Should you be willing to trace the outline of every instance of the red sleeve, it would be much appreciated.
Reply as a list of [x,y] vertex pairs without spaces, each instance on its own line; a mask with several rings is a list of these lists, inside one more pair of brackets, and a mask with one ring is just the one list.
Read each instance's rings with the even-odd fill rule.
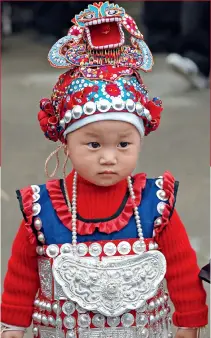
[[7,324],[24,327],[30,326],[32,318],[33,306],[34,299],[39,287],[38,267],[36,249],[36,241],[32,244],[29,240],[29,234],[24,220],[22,222],[13,244],[12,253],[8,265],[8,269],[4,283],[4,291],[2,296],[1,315],[1,321]]
[[198,327],[205,326],[208,322],[208,309],[206,303],[206,294],[202,285],[202,283],[198,276],[200,270],[199,269],[197,263],[196,255],[190,244],[185,228],[176,211],[174,211],[168,225],[163,230],[160,234],[157,240],[162,252],[165,256],[167,261],[167,271],[166,275],[167,285],[170,297],[175,307],[175,311],[173,315],[173,322],[175,326],[188,327]]

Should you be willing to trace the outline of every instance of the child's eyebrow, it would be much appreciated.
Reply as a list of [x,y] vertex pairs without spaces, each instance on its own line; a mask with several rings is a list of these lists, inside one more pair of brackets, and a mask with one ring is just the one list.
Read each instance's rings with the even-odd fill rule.
[[87,132],[86,131],[85,136],[94,137],[99,137],[99,134],[94,132]]

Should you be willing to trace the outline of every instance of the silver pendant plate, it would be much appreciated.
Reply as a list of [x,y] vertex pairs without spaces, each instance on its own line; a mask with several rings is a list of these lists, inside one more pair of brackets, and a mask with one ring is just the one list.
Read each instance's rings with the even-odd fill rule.
[[118,316],[128,311],[140,308],[147,300],[155,295],[160,284],[164,278],[166,271],[166,261],[164,256],[161,252],[152,250],[141,255],[136,255],[128,258],[126,257],[122,260],[106,260],[97,262],[92,259],[84,259],[80,257],[69,254],[62,254],[54,259],[53,268],[53,275],[56,281],[61,287],[66,297],[76,303],[87,311],[96,311],[101,314],[108,317],[113,317]]

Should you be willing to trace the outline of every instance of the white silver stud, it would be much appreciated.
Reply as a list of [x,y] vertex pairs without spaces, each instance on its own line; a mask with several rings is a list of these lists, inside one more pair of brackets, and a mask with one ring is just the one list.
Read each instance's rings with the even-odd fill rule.
[[42,315],[41,321],[43,325],[44,324],[46,326],[50,325],[49,324],[48,319],[46,315]]
[[33,216],[37,216],[40,212],[41,211],[41,207],[39,203],[34,203],[32,207],[32,212]]
[[34,226],[37,231],[39,231],[42,227],[42,222],[40,218],[38,217],[37,216],[34,220]]
[[92,115],[96,110],[96,103],[91,101],[90,101],[86,103],[85,104],[83,107],[84,113],[87,115]]
[[168,199],[168,197],[166,197],[166,192],[163,190],[158,190],[156,193],[156,194],[158,198],[159,199],[163,201],[167,201]]
[[125,102],[120,98],[113,98],[112,103],[113,108],[118,111],[120,111],[124,109],[125,107]]
[[65,128],[65,125],[66,123],[64,119],[61,119],[59,123],[62,128]]
[[163,179],[162,178],[158,178],[155,182],[156,186],[161,189],[163,189]]
[[33,202],[37,202],[40,198],[40,194],[38,193],[34,193],[32,196]]
[[102,246],[98,243],[92,243],[89,247],[89,251],[90,255],[95,257],[99,256],[102,252]]
[[91,319],[89,315],[87,314],[80,314],[78,318],[78,325],[83,328],[85,328],[89,327],[91,323]]
[[76,319],[72,316],[68,316],[64,317],[63,323],[66,328],[69,329],[73,329],[75,327],[76,323]]
[[134,318],[133,314],[129,313],[124,313],[126,314],[123,314],[121,318],[121,322],[124,327],[128,327],[132,326],[134,322]]
[[139,102],[137,102],[136,105],[136,111],[139,116],[143,116],[144,110],[144,109],[143,105]]
[[51,303],[46,303],[46,308],[45,306],[46,310],[46,311],[51,312],[52,310],[52,308]]
[[38,316],[38,312],[34,312],[32,316],[32,319],[35,321],[37,321]]
[[99,328],[103,328],[105,325],[105,317],[103,315],[99,314],[95,314],[92,319],[92,322],[95,327]]
[[72,315],[75,311],[76,308],[74,303],[71,301],[66,301],[62,306],[62,310],[64,313],[64,314],[68,315]]
[[118,252],[122,255],[126,255],[129,254],[130,250],[131,252],[131,247],[130,243],[125,241],[121,241],[118,245],[117,248]]
[[104,253],[108,256],[112,256],[115,255],[115,254],[117,250],[116,245],[114,243],[110,242],[109,242],[105,244],[103,249]]
[[68,243],[63,244],[60,248],[60,252],[63,254],[68,253],[72,253],[72,245]]
[[48,317],[48,321],[51,326],[55,326],[56,323],[55,320],[53,316],[49,315]]
[[32,332],[35,337],[37,337],[39,332],[39,331],[38,327],[33,327]]
[[144,110],[143,114],[147,119],[147,120],[151,121],[152,118],[150,113],[149,110],[148,111],[145,107]]
[[103,99],[97,102],[97,110],[99,110],[101,112],[106,112],[110,110],[111,106],[111,103],[107,100]]
[[72,113],[69,109],[68,112],[67,110],[64,117],[64,121],[67,123],[69,123],[71,121],[72,117]]
[[38,232],[38,238],[37,236],[39,243],[40,241],[43,245],[45,241],[45,239],[44,234],[42,232]]
[[54,258],[59,254],[59,248],[56,244],[52,244],[48,246],[46,250],[46,253],[49,257]]
[[39,303],[40,303],[39,299],[35,299],[34,304],[35,307],[39,307]]
[[136,319],[136,325],[139,326],[146,326],[144,325],[148,324],[148,319],[146,315],[142,313],[138,313],[140,314],[137,314]]
[[31,185],[31,187],[34,193],[40,193],[40,187],[37,185]]
[[149,250],[154,250],[155,248],[154,244],[155,243],[151,242],[149,244]]
[[77,245],[77,252],[79,256],[85,256],[88,252],[88,248],[86,244],[82,243],[81,243]]
[[52,308],[53,312],[58,315],[59,314],[60,314],[62,310],[61,309],[60,305],[55,302],[54,304],[53,302]]
[[160,226],[162,223],[162,217],[159,217],[155,220],[154,225],[155,228]]
[[44,254],[44,248],[40,246],[37,246],[36,249],[37,254],[41,256],[42,255]]
[[78,119],[82,116],[83,110],[81,106],[79,105],[77,105],[73,107],[72,111],[72,115],[74,119]]
[[155,306],[155,302],[154,301],[150,301],[149,305],[148,306],[149,310],[154,310]]
[[166,203],[162,202],[159,202],[157,206],[157,211],[160,212],[158,213],[162,215],[164,210],[166,206]]
[[120,323],[120,317],[116,316],[117,317],[107,317],[107,324],[111,327],[117,327]]
[[132,112],[130,113],[134,112],[136,106],[135,105],[134,101],[131,99],[127,99],[126,102],[126,109],[130,112]]
[[146,249],[147,248],[143,245],[142,244],[140,240],[139,240],[135,242],[134,241],[132,248],[134,252],[134,253],[139,254],[143,253]]

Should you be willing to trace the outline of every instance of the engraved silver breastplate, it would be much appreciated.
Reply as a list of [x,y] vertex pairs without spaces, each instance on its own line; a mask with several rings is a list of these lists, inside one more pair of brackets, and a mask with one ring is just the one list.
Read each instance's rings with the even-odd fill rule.
[[110,317],[118,316],[130,310],[135,310],[141,307],[149,299],[155,295],[161,282],[164,278],[166,271],[166,261],[164,255],[158,251],[150,251],[139,255],[117,258],[118,257],[107,258],[101,261],[97,261],[86,258],[77,257],[70,254],[62,254],[55,258],[52,268],[54,278],[62,289],[67,298],[78,304],[81,307],[88,311],[97,312],[105,316]]

